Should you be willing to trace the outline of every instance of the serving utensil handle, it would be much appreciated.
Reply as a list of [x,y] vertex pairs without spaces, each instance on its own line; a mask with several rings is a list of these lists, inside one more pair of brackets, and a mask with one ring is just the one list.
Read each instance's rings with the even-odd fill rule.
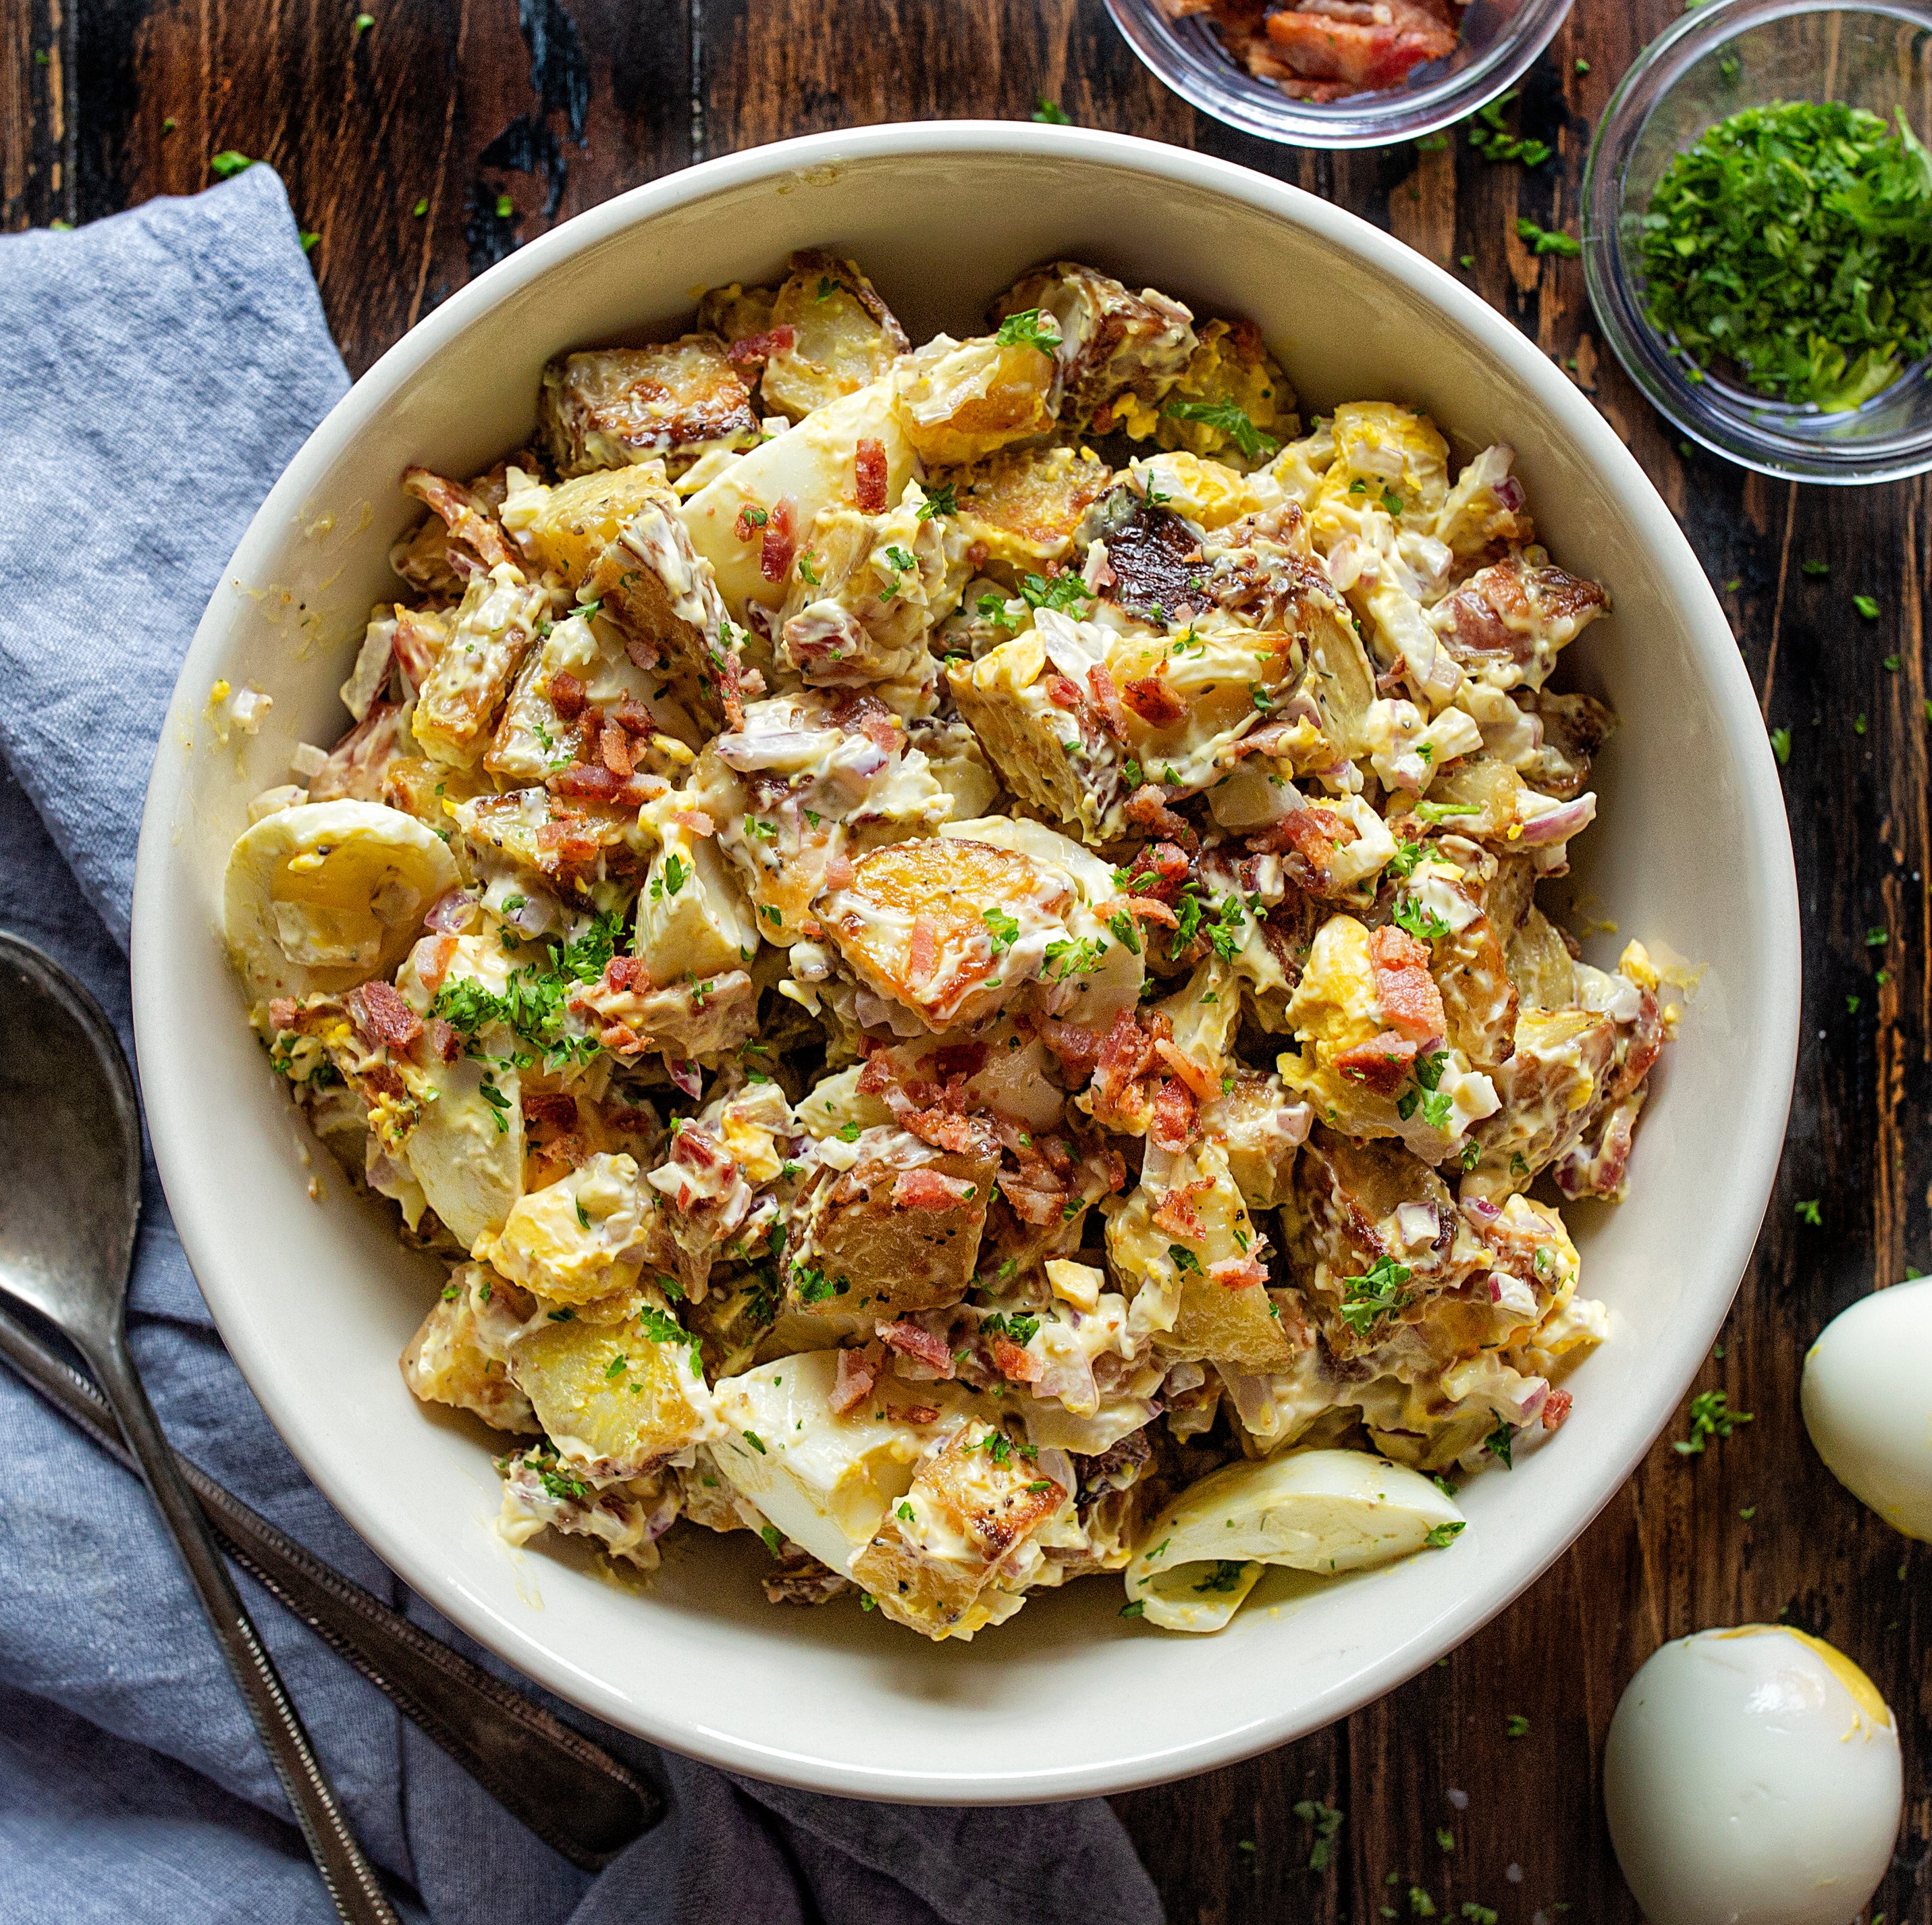
[[400,1925],[372,1867],[354,1837],[298,1717],[239,1597],[209,1528],[182,1477],[131,1360],[124,1335],[87,1346],[86,1360],[106,1398],[197,1592],[334,1903],[345,1925]]

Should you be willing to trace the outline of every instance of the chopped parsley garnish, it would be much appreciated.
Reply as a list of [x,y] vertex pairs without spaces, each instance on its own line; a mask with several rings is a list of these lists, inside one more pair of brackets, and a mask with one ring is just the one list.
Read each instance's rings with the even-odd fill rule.
[[1814,1199],[1798,1201],[1795,1206],[1795,1213],[1801,1221],[1812,1227],[1822,1227],[1822,1210],[1820,1200]]
[[1867,620],[1877,620],[1881,612],[1880,604],[1875,598],[1868,595],[1860,594],[1852,597],[1854,607],[1860,616]]
[[1203,1273],[1200,1263],[1195,1253],[1182,1245],[1174,1244],[1168,1246],[1168,1255],[1179,1271],[1200,1275]]
[[994,337],[998,346],[1029,345],[1051,356],[1056,353],[1060,344],[1060,337],[1056,325],[1047,325],[1052,319],[1037,308],[1023,310],[1007,316],[1000,323]]
[[1030,117],[1035,122],[1059,125],[1072,125],[1071,118],[1058,103],[1042,96],[1038,97],[1036,106]]
[[1392,916],[1396,925],[1421,941],[1432,943],[1446,938],[1450,933],[1448,923],[1418,898],[1406,895],[1396,902]]
[[1138,1618],[1144,1614],[1145,1606],[1144,1600],[1136,1600],[1122,1606],[1118,1615],[1124,1618]]
[[652,880],[650,892],[652,901],[660,901],[677,895],[692,873],[691,866],[674,852],[667,855],[662,876]]
[[1212,1570],[1192,1587],[1198,1594],[1229,1593],[1238,1588],[1246,1567],[1246,1560],[1216,1560]]
[[955,484],[948,483],[934,486],[917,511],[917,520],[930,520],[937,517],[956,516],[959,511],[956,500]]
[[[1022,597],[1032,609],[1047,608],[1059,613],[1070,612],[1080,603],[1096,599],[1078,574],[1064,573],[1048,579],[1036,573],[1028,573],[1022,578],[1019,588]],[[986,613],[985,604],[992,597],[982,597],[981,613]]]
[[1528,217],[1520,217],[1516,222],[1516,235],[1537,256],[1553,254],[1563,257],[1574,257],[1581,255],[1582,244],[1574,237],[1559,231],[1548,229]]
[[1342,1320],[1357,1336],[1365,1336],[1380,1317],[1402,1306],[1408,1301],[1404,1288],[1411,1279],[1412,1271],[1386,1255],[1378,1257],[1366,1273],[1343,1279],[1345,1297],[1338,1313]]
[[628,1367],[627,1356],[624,1354],[620,1353],[614,1356],[606,1369],[604,1374],[607,1381],[614,1381],[624,1374]]
[[1294,1817],[1312,1828],[1314,1834],[1306,1869],[1317,1873],[1327,1869],[1332,1858],[1335,1837],[1344,1820],[1344,1813],[1324,1802],[1305,1799],[1296,1802],[1292,1808]]
[[1517,98],[1521,89],[1512,88],[1478,111],[1468,127],[1471,147],[1491,161],[1498,163],[1516,161],[1528,166],[1539,166],[1549,159],[1553,150],[1546,142],[1512,135],[1504,124],[1504,116],[1508,106]]
[[1278,451],[1279,441],[1260,432],[1246,410],[1230,398],[1213,400],[1169,402],[1162,410],[1166,415],[1175,419],[1196,423],[1229,436],[1246,460],[1256,462]]
[[1406,839],[1398,844],[1395,854],[1385,865],[1389,871],[1400,878],[1406,879],[1412,876],[1416,866],[1425,853],[1425,846],[1418,841]]
[[1691,1429],[1688,1438],[1674,1441],[1672,1449],[1680,1455],[1702,1454],[1711,1437],[1730,1438],[1736,1426],[1754,1421],[1754,1414],[1730,1410],[1726,1392],[1707,1390],[1694,1396],[1688,1408]]
[[765,1444],[756,1432],[746,1429],[742,1434],[746,1443],[760,1456],[769,1455]]
[[861,1126],[856,1121],[848,1121],[841,1126],[836,1133],[840,1141],[850,1144],[856,1141],[861,1133]]
[[1425,1548],[1445,1549],[1466,1527],[1465,1521],[1457,1520],[1434,1525],[1426,1534],[1424,1542]]
[[980,1327],[983,1335],[1004,1335],[1016,1344],[1023,1346],[1030,1342],[1040,1328],[1041,1318],[1030,1314],[995,1313],[982,1318]]
[[1141,952],[1140,939],[1131,914],[1124,909],[1114,913],[1108,919],[1108,925],[1111,931],[1130,954],[1138,955]]
[[1794,101],[1744,109],[1714,126],[1664,170],[1644,217],[1641,253],[1648,319],[1699,378],[1714,364],[1730,368],[1758,392],[1830,411],[1854,408],[1883,390],[1932,345],[1932,160],[1901,118],[1895,133],[1876,115],[1837,103]]
[[1004,955],[1016,940],[1020,933],[1018,922],[1012,916],[995,908],[988,908],[982,911],[982,920],[988,931],[994,955],[997,957]]
[[1507,1421],[1499,1418],[1495,1429],[1484,1440],[1485,1446],[1491,1455],[1507,1469],[1513,1468],[1512,1455],[1514,1433]]

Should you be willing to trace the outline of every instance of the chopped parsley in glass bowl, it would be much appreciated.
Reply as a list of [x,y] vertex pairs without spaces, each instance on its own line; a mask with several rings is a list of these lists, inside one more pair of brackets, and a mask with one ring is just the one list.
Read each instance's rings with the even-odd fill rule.
[[1932,467],[1932,163],[1920,141],[1932,56],[1932,11],[1912,0],[1810,5],[1789,0],[1720,0],[1687,14],[1642,54],[1613,97],[1593,142],[1584,184],[1586,268],[1591,296],[1606,339],[1645,395],[1688,436],[1729,459],[1762,472],[1846,485],[1891,480]]

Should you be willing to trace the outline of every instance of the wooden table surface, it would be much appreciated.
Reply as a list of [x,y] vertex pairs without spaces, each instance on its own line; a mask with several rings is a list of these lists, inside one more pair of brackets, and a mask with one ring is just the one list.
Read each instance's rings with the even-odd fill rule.
[[[335,337],[358,373],[426,310],[524,241],[616,191],[703,159],[796,133],[884,120],[1028,115],[1043,94],[1080,122],[1201,148],[1332,197],[1446,265],[1473,254],[1468,277],[1588,391],[1682,520],[1735,625],[1769,726],[1790,731],[1784,784],[1805,906],[1806,1023],[1784,1174],[1723,1343],[1698,1380],[1757,1419],[1698,1458],[1675,1455],[1666,1438],[1574,1549],[1521,1600],[1441,1665],[1340,1726],[1244,1765],[1117,1801],[1178,1925],[1408,1917],[1412,1882],[1450,1919],[1471,1901],[1508,1921],[1634,1920],[1602,1822],[1598,1763],[1606,1725],[1630,1672],[1662,1639],[1708,1626],[1780,1618],[1831,1639],[1872,1673],[1902,1720],[1908,1764],[1906,1822],[1893,1872],[1874,1903],[1892,1925],[1932,1925],[1931,1554],[1895,1536],[1841,1491],[1810,1453],[1796,1412],[1802,1355],[1826,1320],[1862,1294],[1932,1264],[1932,1156],[1924,1142],[1932,1033],[1932,923],[1927,897],[1928,704],[1922,621],[1928,488],[1920,481],[1858,491],[1801,487],[1746,475],[1679,442],[1598,347],[1580,262],[1528,254],[1514,233],[1518,214],[1571,231],[1589,130],[1630,58],[1679,10],[1676,0],[1586,1],[1524,85],[1520,126],[1557,150],[1542,168],[1488,162],[1466,145],[1328,156],[1265,146],[1196,115],[1138,66],[1094,0],[365,0],[374,23],[358,29],[354,0],[0,0],[0,190],[6,227],[93,220],[154,195],[201,188],[212,153],[232,148],[274,163],[305,229]],[[1346,1813],[1328,1867],[1311,1870],[1308,1799]],[[1854,612],[1855,592],[1876,598],[1875,622]]]

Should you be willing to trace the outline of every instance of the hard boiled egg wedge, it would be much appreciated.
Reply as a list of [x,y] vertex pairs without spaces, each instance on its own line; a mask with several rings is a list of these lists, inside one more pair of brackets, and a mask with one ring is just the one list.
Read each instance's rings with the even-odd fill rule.
[[1932,1542],[1932,1279],[1892,1286],[1858,1301],[1830,1323],[1806,1357],[1801,1405],[1807,1429],[1822,1462],[1843,1485],[1893,1528],[1910,1537]]
[[1632,1678],[1612,1720],[1604,1755],[1605,1799],[1610,1834],[1626,1879],[1651,1925],[1845,1925],[1860,1915],[1889,1866],[1902,1809],[1902,1771],[1896,1723],[1872,1682],[1843,1654],[1822,1641],[1781,1625],[1752,1624],[1700,1633],[1660,1647]]
[[427,908],[458,883],[456,864],[442,841],[416,818],[380,804],[344,799],[279,810],[254,824],[233,844],[224,879],[224,928],[230,950],[256,999],[344,990],[374,976],[391,976],[409,949]]
[[1168,1630],[1208,1633],[1226,1626],[1259,1578],[1266,1564],[1332,1575],[1382,1565],[1426,1547],[1445,1546],[1465,1525],[1460,1510],[1430,1478],[1366,1452],[1317,1449],[1228,1466],[1194,1484],[1156,1521],[1124,1575],[1127,1596],[1149,1622]]

